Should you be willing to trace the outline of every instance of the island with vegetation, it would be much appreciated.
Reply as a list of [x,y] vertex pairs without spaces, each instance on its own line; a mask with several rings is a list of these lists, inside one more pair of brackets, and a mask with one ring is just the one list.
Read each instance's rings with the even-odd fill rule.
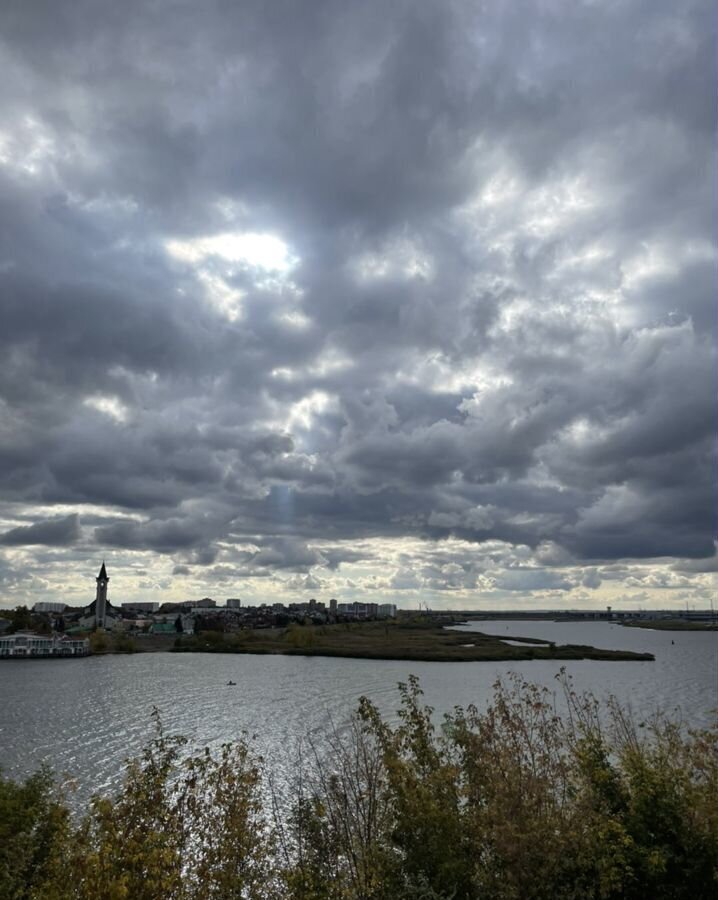
[[500,637],[477,632],[447,629],[439,618],[418,617],[413,620],[356,622],[315,626],[293,624],[286,628],[246,629],[234,632],[202,631],[196,635],[178,635],[171,648],[176,652],[199,652],[295,655],[419,661],[461,662],[482,661],[515,661],[539,659],[568,660],[586,659],[652,661],[653,654],[619,650],[601,649],[585,645],[566,645],[510,635]]
[[675,618],[640,618],[635,619],[622,620],[620,624],[626,627],[640,628],[653,630],[674,631],[718,631],[718,624],[714,621],[700,621]]

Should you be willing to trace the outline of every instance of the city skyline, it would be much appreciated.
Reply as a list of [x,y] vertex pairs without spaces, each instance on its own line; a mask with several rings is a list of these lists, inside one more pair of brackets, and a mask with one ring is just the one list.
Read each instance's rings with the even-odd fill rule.
[[716,207],[714,65],[716,15],[706,0],[482,5],[471,3],[124,4],[121,17],[102,5],[6,2],[0,15],[3,74],[0,138],[0,609],[54,599],[81,606],[103,557],[112,573],[111,602],[214,596],[270,603],[311,597],[449,609],[707,607],[716,592]]

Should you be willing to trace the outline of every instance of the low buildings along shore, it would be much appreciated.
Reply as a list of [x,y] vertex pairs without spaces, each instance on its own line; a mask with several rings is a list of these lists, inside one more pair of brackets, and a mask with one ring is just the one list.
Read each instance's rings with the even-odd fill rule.
[[31,632],[25,632],[21,631],[14,634],[0,636],[0,658],[59,657],[85,656],[89,654],[89,640],[85,638],[74,637],[62,634],[42,635]]

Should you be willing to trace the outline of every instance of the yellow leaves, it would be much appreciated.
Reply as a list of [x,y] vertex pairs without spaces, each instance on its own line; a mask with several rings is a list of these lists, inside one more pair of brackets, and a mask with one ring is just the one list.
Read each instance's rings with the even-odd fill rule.
[[516,680],[497,684],[493,705],[485,711],[456,709],[437,730],[415,678],[402,691],[402,709],[397,725],[386,723],[371,702],[363,698],[350,730],[329,736],[329,745],[305,759],[291,811],[271,816],[262,801],[263,774],[260,762],[242,742],[183,756],[183,739],[165,735],[157,718],[157,735],[138,759],[128,763],[125,785],[113,798],[95,798],[83,822],[72,828],[62,807],[48,802],[51,782],[39,775],[23,795],[0,780],[0,871],[7,884],[14,871],[13,900],[370,900],[425,900],[451,897],[476,900],[697,900],[714,895],[718,846],[718,756],[717,732],[686,733],[670,723],[652,722],[639,739],[628,715],[613,706],[600,711],[594,700],[568,692],[570,717],[560,720],[542,690]]

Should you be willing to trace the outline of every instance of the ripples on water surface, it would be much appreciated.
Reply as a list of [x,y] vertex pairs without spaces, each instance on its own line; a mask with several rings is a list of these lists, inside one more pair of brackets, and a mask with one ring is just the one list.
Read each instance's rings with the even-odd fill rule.
[[[151,708],[158,707],[168,732],[187,735],[192,746],[217,745],[244,735],[254,737],[256,747],[281,782],[288,776],[301,739],[309,735],[320,742],[329,729],[347,722],[361,695],[367,695],[392,719],[398,702],[397,683],[412,673],[419,675],[426,700],[440,715],[457,705],[486,704],[494,679],[511,671],[554,689],[560,661],[530,661],[518,663],[427,663],[302,657],[156,653],[68,660],[1,661],[0,666],[0,768],[19,778],[48,761],[57,771],[75,776],[80,784],[79,799],[117,784],[125,757],[136,755],[152,734]],[[655,631],[625,628],[601,622],[493,621],[471,623],[468,630],[655,653],[656,662],[566,662],[577,690],[591,690],[600,697],[613,693],[643,718],[656,710],[677,710],[692,725],[705,725],[718,702],[718,633]]]

